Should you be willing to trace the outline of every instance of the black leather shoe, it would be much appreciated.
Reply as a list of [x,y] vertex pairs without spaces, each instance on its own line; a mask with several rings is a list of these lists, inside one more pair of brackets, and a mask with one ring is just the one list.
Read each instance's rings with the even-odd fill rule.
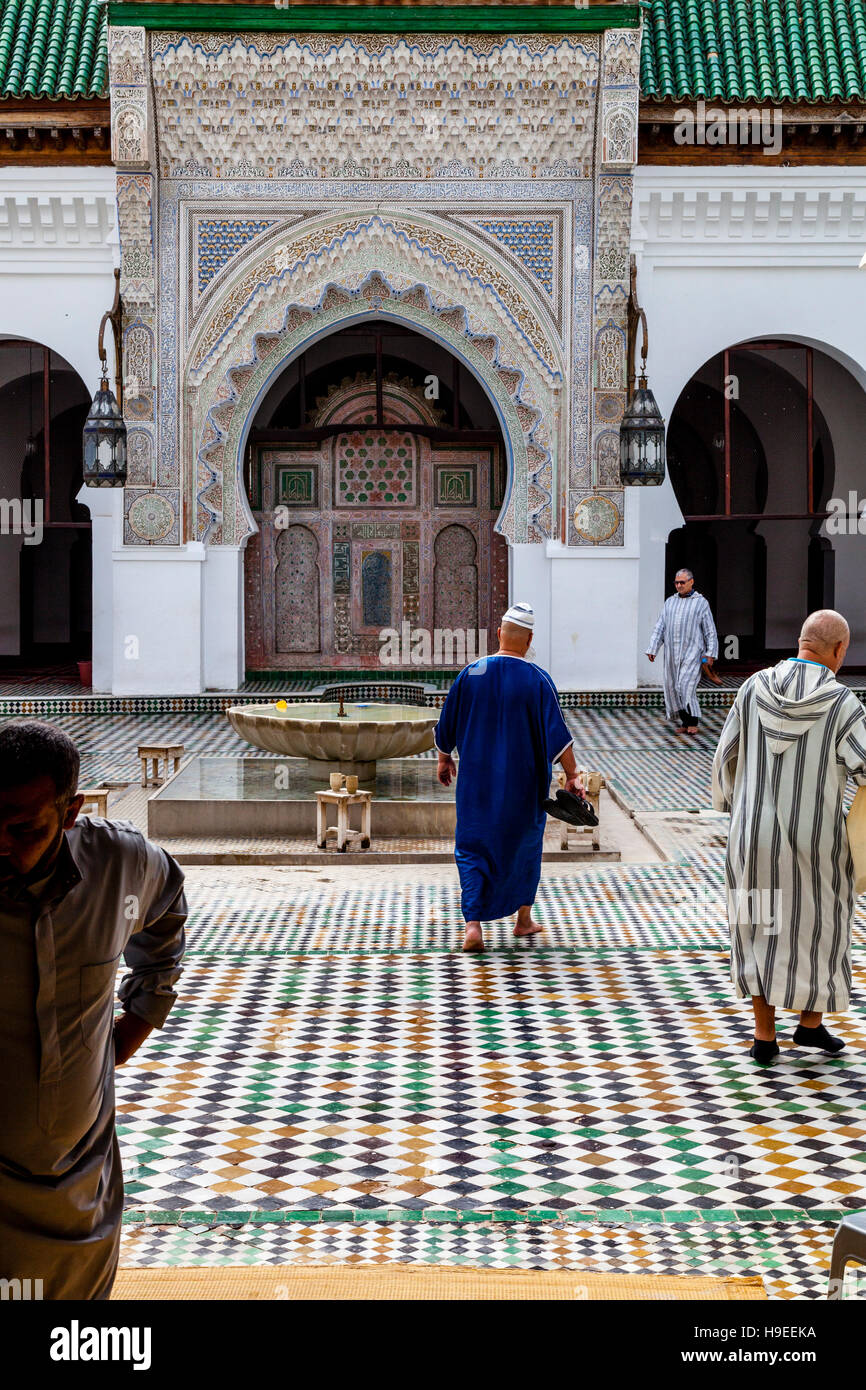
[[753,1039],[753,1046],[751,1047],[749,1055],[758,1063],[762,1065],[768,1065],[778,1056],[780,1050],[776,1041],[770,1041]]
[[799,1046],[819,1049],[831,1054],[837,1054],[845,1048],[845,1042],[841,1039],[830,1034],[823,1024],[811,1029],[807,1028],[800,1024],[795,1031],[793,1038],[794,1043]]

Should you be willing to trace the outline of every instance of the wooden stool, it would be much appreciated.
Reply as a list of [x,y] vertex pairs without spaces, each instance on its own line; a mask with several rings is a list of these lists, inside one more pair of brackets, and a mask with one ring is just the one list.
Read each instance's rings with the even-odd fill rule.
[[[168,769],[169,758],[173,761],[172,773],[177,773],[184,751],[184,745],[140,745],[137,750],[142,766],[141,786],[145,787],[149,785],[160,785],[165,778],[160,771],[160,763],[165,762],[166,768],[165,777],[169,776]],[[153,766],[153,777],[149,780],[147,764],[150,759]]]
[[[571,826],[564,822],[557,820],[556,824],[560,839],[560,848],[565,851],[569,846],[568,838],[570,833],[591,834],[593,848],[597,850],[600,846],[600,817],[599,810],[600,792],[605,783],[600,773],[579,769],[583,777],[586,798],[591,805],[599,821],[599,825],[582,827]],[[560,786],[564,785],[566,779],[563,774],[559,774],[557,780]]]
[[[359,839],[361,849],[370,848],[371,828],[371,812],[372,792],[366,791],[348,792],[344,789],[338,791],[328,790],[316,791],[317,805],[317,847],[325,849],[329,836],[336,836],[338,852],[346,852],[349,840]],[[361,805],[361,830],[351,829],[349,825],[350,807],[356,803]],[[337,805],[337,826],[328,826],[326,807],[330,804]]]
[[98,817],[107,818],[107,810],[108,788],[104,787],[80,789],[79,794],[83,796],[84,801],[81,809],[82,813],[87,813],[88,807],[95,806],[95,813]]

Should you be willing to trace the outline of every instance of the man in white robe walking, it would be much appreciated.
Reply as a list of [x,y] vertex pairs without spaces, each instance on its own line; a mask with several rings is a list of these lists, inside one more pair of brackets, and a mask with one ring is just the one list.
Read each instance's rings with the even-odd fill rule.
[[697,735],[701,711],[696,694],[703,662],[710,673],[718,651],[718,639],[709,602],[694,589],[694,576],[689,569],[680,569],[675,577],[676,593],[666,600],[653,632],[647,652],[650,662],[654,661],[660,646],[664,645],[664,695],[667,717],[681,721],[676,734]]
[[851,985],[850,940],[854,907],[853,868],[845,826],[843,799],[849,776],[858,785],[866,784],[866,714],[855,693],[835,680],[851,638],[846,620],[833,610],[819,610],[808,617],[800,634],[798,655],[751,676],[740,689],[725,723],[713,763],[713,804],[718,811],[731,811],[726,863],[726,896],[731,939],[731,973],[738,997],[752,999],[756,1026],[750,1055],[760,1064],[772,1062],[779,1052],[775,1030],[776,1007],[800,1012],[793,1043],[835,1054],[845,1046],[823,1026],[822,1013],[847,1010]]

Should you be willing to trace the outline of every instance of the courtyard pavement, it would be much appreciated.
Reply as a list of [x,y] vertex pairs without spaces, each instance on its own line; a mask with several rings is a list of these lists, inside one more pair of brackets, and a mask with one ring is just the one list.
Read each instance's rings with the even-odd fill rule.
[[[792,1048],[793,1017],[780,1020],[781,1057],[775,1067],[759,1070],[749,1060],[750,1009],[731,992],[722,896],[724,819],[709,811],[709,767],[724,710],[710,710],[699,738],[683,747],[655,708],[570,711],[579,758],[603,771],[613,796],[644,832],[646,850],[618,865],[546,869],[537,902],[544,938],[516,943],[506,922],[491,927],[484,957],[463,957],[457,876],[451,865],[322,864],[321,869],[211,866],[188,868],[189,948],[178,1002],[167,1025],[117,1077],[118,1123],[128,1189],[121,1260],[126,1265],[393,1261],[638,1272],[761,1275],[770,1298],[823,1297],[832,1233],[841,1213],[866,1206],[866,912],[858,911],[854,952],[855,1006],[832,1023],[850,1042],[847,1052],[831,1060]],[[84,780],[135,781],[135,744],[157,734],[208,754],[244,754],[221,714],[55,716],[82,747]]]

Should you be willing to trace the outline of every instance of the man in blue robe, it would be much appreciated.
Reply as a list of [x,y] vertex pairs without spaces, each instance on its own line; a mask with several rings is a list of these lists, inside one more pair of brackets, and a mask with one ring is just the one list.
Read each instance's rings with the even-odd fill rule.
[[447,787],[458,771],[451,752],[459,752],[459,773],[456,792],[457,823],[455,853],[462,891],[461,905],[466,927],[463,951],[483,951],[482,922],[517,914],[515,937],[531,936],[543,929],[532,920],[531,911],[540,878],[546,814],[542,804],[549,795],[553,761],[561,762],[570,792],[579,786],[571,738],[560,707],[556,688],[547,673],[527,659],[533,632],[534,614],[530,604],[518,603],[507,611],[498,630],[499,651],[462,669],[450,690],[434,732],[439,781]]

